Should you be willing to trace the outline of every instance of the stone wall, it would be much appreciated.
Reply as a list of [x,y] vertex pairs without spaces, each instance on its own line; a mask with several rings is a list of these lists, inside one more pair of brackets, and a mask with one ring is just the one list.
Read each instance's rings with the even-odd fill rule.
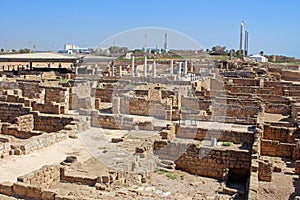
[[18,177],[17,181],[25,184],[39,186],[43,188],[48,188],[52,185],[59,182],[60,180],[60,169],[59,165],[46,165],[41,168],[23,176]]
[[48,189],[51,185],[59,182],[60,178],[60,170],[59,166],[55,165],[47,166],[42,167],[42,168],[20,177],[18,177],[18,181],[14,183],[8,183],[8,182],[0,184],[0,193],[10,196],[14,196],[19,198],[34,199],[47,199],[52,200],[56,199],[55,196],[55,192]]
[[58,133],[40,134],[40,135],[32,137],[26,140],[12,146],[9,153],[11,155],[24,155],[44,148],[61,141],[66,140],[69,136],[69,134],[64,132],[60,132]]
[[261,155],[264,156],[272,156],[286,158],[293,158],[293,155],[296,144],[284,143],[282,143],[278,141],[268,140],[262,139],[261,142]]
[[31,99],[36,98],[44,99],[45,91],[45,89],[40,87],[40,81],[18,81],[18,86],[22,91],[23,96]]
[[45,103],[52,102],[61,103],[65,103],[63,104],[67,105],[69,101],[69,88],[59,87],[45,87]]
[[[143,98],[134,98],[124,97],[120,97],[120,113],[125,114],[137,115],[146,116],[152,116],[157,118],[164,119],[166,118],[166,110],[170,110],[170,106],[162,104],[160,101],[153,101],[147,100]],[[115,106],[119,106],[117,105],[112,105]]]
[[113,89],[109,88],[106,89],[98,88],[94,90],[93,90],[92,93],[94,92],[93,91],[95,92],[94,93],[95,98],[100,98],[101,100],[101,102],[111,103],[112,101],[112,99]]
[[176,168],[197,175],[203,176],[210,177],[222,180],[227,180],[229,174],[236,177],[231,178],[241,178],[241,180],[246,180],[249,176],[251,160],[251,152],[244,150],[237,150],[221,149],[201,147],[192,144],[180,143],[176,143],[174,142],[168,143],[165,141],[156,141],[154,144],[154,153],[159,156],[160,159],[175,160]]
[[195,128],[183,127],[179,127],[176,134],[176,137],[181,138],[198,140],[203,141],[201,140],[209,139],[212,137],[214,137],[221,141],[230,141],[236,144],[242,144],[246,143],[248,144],[252,144],[254,140],[254,133],[252,132],[244,132],[228,131],[224,130],[212,129]]
[[292,128],[284,127],[273,126],[265,124],[264,127],[263,139],[272,140],[276,140],[282,143],[295,143],[295,138],[293,135],[294,131],[295,133],[296,128]]
[[32,131],[34,127],[33,123],[34,119],[32,114],[27,114],[29,115],[24,115],[17,117],[16,116],[15,122],[17,125],[19,130],[24,131]]
[[1,132],[2,133],[0,134],[13,136],[20,139],[27,139],[33,136],[42,134],[41,132],[29,130],[20,130],[17,124],[3,123],[2,122]]
[[[129,129],[133,129],[135,125],[139,125],[139,124],[135,124],[132,117],[128,117],[123,115],[102,114],[101,114],[96,111],[94,111],[93,113],[92,111],[91,125],[92,127],[96,127],[110,129],[125,129],[125,130]],[[141,127],[144,128],[142,124],[140,124]]]
[[12,103],[8,103],[0,102],[0,120],[3,122],[7,122],[12,123],[15,121],[16,117],[29,114],[31,112],[31,108],[29,107],[25,107],[24,104]]
[[265,112],[268,113],[276,114],[289,115],[291,114],[291,108],[290,103],[285,103],[284,101],[284,103],[276,101],[268,101],[264,102],[265,104]]
[[91,87],[89,82],[83,82],[77,81],[79,82],[75,82],[73,86],[70,89],[69,94],[70,92],[69,101],[69,109],[72,109],[77,110],[81,108],[86,109],[93,109],[93,100],[91,91]]
[[114,115],[108,115],[98,114],[98,112],[93,112],[91,120],[91,126],[94,127],[110,129],[120,129],[121,121],[117,120],[116,120]]
[[9,155],[9,153],[11,149],[11,139],[5,137],[1,137],[0,140],[0,155],[1,157],[5,157],[5,156]]
[[63,129],[64,129],[65,126],[69,124],[73,121],[73,117],[69,116],[55,115],[46,114],[43,114],[36,112],[34,114],[34,130],[46,132],[48,133],[53,132],[59,131]]

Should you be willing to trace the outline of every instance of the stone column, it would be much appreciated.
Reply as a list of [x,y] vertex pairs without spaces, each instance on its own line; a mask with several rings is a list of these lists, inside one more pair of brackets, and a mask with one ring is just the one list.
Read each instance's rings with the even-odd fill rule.
[[144,59],[144,76],[146,79],[147,75],[147,56],[145,56]]
[[154,60],[152,67],[152,72],[153,78],[156,78],[156,63]]
[[186,59],[184,62],[183,76],[186,76],[187,74],[187,66],[188,64]]
[[181,79],[181,74],[182,62],[179,62],[178,65],[178,70],[177,75],[179,82]]
[[134,62],[135,64],[134,59],[135,59],[133,55],[132,57],[132,61],[131,68],[131,76],[134,77],[135,75],[135,73]]
[[112,61],[112,77],[114,77],[115,71],[114,61],[113,63]]
[[119,66],[119,76],[122,77],[122,66]]
[[192,61],[191,62],[190,72],[193,72],[194,71],[193,67],[194,69],[194,65]]
[[172,76],[174,72],[172,71],[174,71],[173,68],[174,67],[173,64],[173,60],[171,60],[170,63],[170,75]]
[[259,80],[259,86],[260,88],[264,88],[264,80],[265,79],[261,78]]

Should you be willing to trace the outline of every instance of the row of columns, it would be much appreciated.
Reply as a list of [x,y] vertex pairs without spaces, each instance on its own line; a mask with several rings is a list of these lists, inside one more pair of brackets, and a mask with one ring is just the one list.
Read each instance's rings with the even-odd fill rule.
[[[187,76],[188,68],[188,62],[186,59],[184,62],[180,62],[178,63],[177,78],[179,80],[181,80],[182,76]],[[135,58],[136,57],[132,56],[131,63],[131,70],[130,72],[132,77],[134,77],[136,72],[135,65]],[[148,73],[147,71],[148,65],[147,58],[145,55],[144,59],[143,70],[143,75],[144,77],[148,77]],[[156,72],[156,67],[157,65],[155,60],[152,65],[152,77],[155,78],[157,77]],[[174,62],[172,59],[170,62],[170,75],[173,76],[174,74]],[[115,76],[115,67],[114,62],[112,62],[111,67],[112,76]],[[119,66],[119,76],[122,77],[122,66]],[[193,63],[191,63],[191,72],[193,69]],[[182,69],[182,63],[183,65],[183,73],[181,73]]]

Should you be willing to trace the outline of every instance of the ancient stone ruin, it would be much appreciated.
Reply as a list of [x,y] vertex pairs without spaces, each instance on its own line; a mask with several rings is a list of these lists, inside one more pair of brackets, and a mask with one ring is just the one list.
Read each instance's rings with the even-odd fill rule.
[[[5,167],[19,159],[31,163],[29,156],[41,156],[47,152],[63,156],[54,149],[66,148],[65,159],[36,165],[32,168],[17,172],[15,180],[0,178],[0,193],[3,197],[56,200],[77,199],[164,199],[183,199],[189,195],[195,199],[265,199],[266,191],[280,197],[299,198],[300,150],[299,134],[300,112],[300,77],[299,66],[247,62],[240,60],[216,60],[203,57],[188,59],[150,59],[146,61],[136,56],[135,60],[116,60],[115,62],[81,63],[75,71],[54,71],[48,72],[32,69],[14,74],[5,70],[1,71],[0,92],[0,166]],[[286,181],[288,185],[282,186],[281,181]],[[276,186],[276,190],[271,188],[272,184]],[[277,193],[281,187],[284,192]],[[207,188],[213,188],[210,192]]]

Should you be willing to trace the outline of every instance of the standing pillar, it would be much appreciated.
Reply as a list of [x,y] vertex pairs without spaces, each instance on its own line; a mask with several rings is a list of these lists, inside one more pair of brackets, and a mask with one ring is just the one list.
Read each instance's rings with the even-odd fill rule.
[[178,70],[177,74],[178,80],[181,80],[181,74],[182,62],[179,62],[178,65]]
[[29,66],[31,71],[33,69],[32,62],[31,61]]
[[152,72],[153,78],[156,78],[156,63],[154,60],[152,67]]
[[134,56],[132,56],[132,60],[131,69],[131,76],[134,77],[135,75],[134,62]]
[[145,56],[144,59],[144,76],[146,79],[147,75],[147,56]]
[[112,77],[114,77],[115,71],[114,61],[112,61]]
[[194,71],[193,67],[194,69],[194,65],[192,61],[191,62],[190,72],[193,72]]
[[119,76],[122,77],[122,66],[119,66]]
[[170,75],[172,76],[174,72],[172,71],[174,71],[173,66],[174,68],[173,64],[173,60],[171,60],[170,63]]
[[187,74],[187,66],[188,64],[186,59],[184,62],[183,76],[186,76]]

